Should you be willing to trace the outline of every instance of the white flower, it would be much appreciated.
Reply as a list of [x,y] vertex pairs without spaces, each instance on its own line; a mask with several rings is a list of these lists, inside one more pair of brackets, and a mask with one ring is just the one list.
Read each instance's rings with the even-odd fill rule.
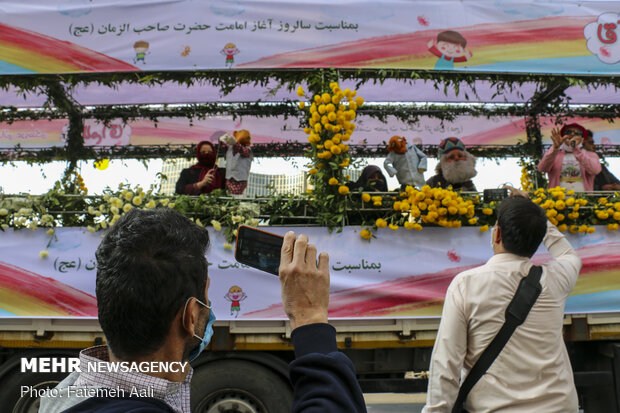
[[251,218],[253,219],[248,219],[245,221],[246,225],[254,227],[258,226],[258,225],[260,222],[260,220],[255,218]]
[[216,221],[217,220],[212,220],[211,223],[213,227],[216,231],[220,231],[221,230],[221,226],[220,222]]
[[43,259],[48,258],[49,254],[47,250],[41,250],[39,253],[39,257]]
[[[110,205],[117,207],[122,207],[123,202],[122,201],[122,200],[116,197],[111,197],[109,201]],[[120,206],[119,204],[120,202]]]

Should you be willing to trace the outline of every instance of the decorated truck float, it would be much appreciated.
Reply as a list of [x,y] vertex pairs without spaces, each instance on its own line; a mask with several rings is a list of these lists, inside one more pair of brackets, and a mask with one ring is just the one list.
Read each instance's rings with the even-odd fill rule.
[[[446,287],[457,273],[484,263],[490,256],[488,227],[494,223],[494,205],[477,194],[409,187],[388,193],[350,193],[347,176],[362,158],[387,156],[386,144],[392,136],[403,136],[432,158],[441,139],[457,135],[473,155],[499,161],[520,158],[523,168],[521,185],[566,235],[583,260],[583,270],[566,306],[564,334],[584,412],[619,412],[620,401],[620,200],[617,192],[577,194],[550,188],[536,169],[554,127],[575,121],[592,130],[598,154],[609,158],[620,155],[618,72],[620,15],[605,2],[507,0],[480,4],[451,0],[405,2],[279,1],[277,7],[255,0],[195,2],[89,1],[73,0],[48,5],[34,0],[12,5],[0,18],[0,163],[68,161],[66,172],[47,194],[0,194],[0,411],[36,412],[37,394],[21,394],[21,388],[50,389],[65,375],[22,365],[22,360],[66,360],[88,346],[106,343],[97,321],[94,253],[104,231],[130,208],[172,207],[210,229],[212,244],[208,254],[211,298],[218,321],[210,348],[193,363],[192,404],[193,412],[288,412],[292,396],[286,365],[293,358],[289,325],[281,311],[278,278],[235,263],[231,250],[237,225],[244,223],[282,234],[290,229],[305,234],[331,257],[330,321],[337,329],[339,347],[353,360],[364,392],[423,392]],[[130,183],[91,197],[79,171],[94,164],[101,171],[119,159],[193,158],[193,145],[204,139],[217,143],[220,136],[242,128],[251,131],[254,157],[304,157],[308,193],[293,196],[281,193],[264,199],[238,199],[221,192],[197,197],[168,195]],[[533,259],[536,263],[551,259],[543,247]]]

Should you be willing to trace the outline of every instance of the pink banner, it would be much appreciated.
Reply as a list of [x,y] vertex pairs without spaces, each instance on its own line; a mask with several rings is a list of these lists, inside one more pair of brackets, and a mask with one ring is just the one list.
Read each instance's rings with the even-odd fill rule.
[[[244,128],[251,132],[254,144],[293,141],[307,143],[307,136],[299,125],[298,118],[271,117],[263,118],[245,116],[233,120],[232,116],[215,116],[206,119],[190,121],[186,118],[160,118],[157,124],[150,120],[129,121],[125,124],[120,120],[113,120],[107,125],[91,119],[85,121],[83,134],[86,146],[106,146],[180,144],[194,144],[202,140],[216,141],[224,133]],[[466,116],[459,117],[452,121],[442,121],[436,118],[420,117],[417,123],[406,123],[390,115],[385,122],[364,115],[356,118],[357,127],[351,139],[350,144],[382,144],[395,135],[404,136],[417,144],[437,144],[446,137],[455,136],[461,138],[466,145],[511,145],[527,141],[525,119],[520,117],[494,117],[490,118]],[[65,120],[16,122],[12,124],[0,123],[0,147],[13,147],[18,144],[24,147],[48,147],[64,145],[67,124]],[[572,119],[593,130],[596,144],[620,145],[620,130],[617,123],[611,123],[606,120],[587,118]],[[542,118],[544,143],[550,143],[551,129],[556,126],[553,118]]]

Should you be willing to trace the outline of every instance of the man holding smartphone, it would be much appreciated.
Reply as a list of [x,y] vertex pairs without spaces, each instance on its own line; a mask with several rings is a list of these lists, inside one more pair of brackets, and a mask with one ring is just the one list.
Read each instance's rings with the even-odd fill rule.
[[294,398],[292,412],[366,412],[365,404],[352,362],[337,349],[335,329],[327,323],[328,319],[329,287],[330,282],[328,253],[321,253],[317,262],[317,248],[309,243],[306,235],[295,236],[294,232],[288,232],[284,238],[281,254],[279,273],[282,288],[281,293],[284,310],[290,321],[292,332],[291,338],[295,349],[295,359],[289,366],[290,377],[294,387]]

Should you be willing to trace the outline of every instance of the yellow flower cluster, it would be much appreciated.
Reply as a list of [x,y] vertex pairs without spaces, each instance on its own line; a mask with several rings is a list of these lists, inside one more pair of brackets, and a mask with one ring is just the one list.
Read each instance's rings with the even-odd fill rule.
[[620,221],[620,198],[617,194],[611,199],[604,197],[599,198],[595,206],[594,213],[599,224],[605,225],[609,231],[614,231],[618,230]]
[[154,195],[152,190],[145,191],[138,185],[134,190],[121,184],[119,187],[120,191],[116,196],[109,194],[104,195],[105,204],[100,205],[98,209],[91,207],[88,210],[89,214],[102,218],[96,220],[97,225],[93,227],[93,232],[99,229],[104,229],[115,224],[123,214],[129,212],[132,208],[137,207],[148,209],[153,209],[159,205],[165,207],[174,208],[174,203],[167,198],[157,200],[153,198]]
[[526,166],[523,166],[521,170],[521,177],[520,181],[522,190],[530,192],[533,188],[533,184],[527,168]]
[[[407,230],[422,230],[424,224],[431,224],[449,228],[460,228],[464,222],[474,226],[479,220],[475,216],[475,205],[474,200],[465,200],[457,193],[449,189],[424,187],[420,190],[408,185],[404,192],[400,193],[400,198],[393,197],[394,201],[392,207],[397,213],[392,215],[390,224],[385,218],[378,218],[375,222],[375,228],[389,228],[395,231],[399,229],[399,222]],[[382,206],[383,198],[365,193],[361,195],[363,202],[372,202],[374,206]],[[366,239],[367,234],[363,233],[362,238]]]
[[88,191],[88,190],[86,186],[85,185],[83,177],[80,174],[76,172],[75,174],[76,176],[75,182],[80,191],[87,195]]
[[399,203],[395,203],[395,209],[400,208],[401,211],[408,211],[411,217],[415,219],[419,219],[424,223],[430,223],[449,228],[459,228],[463,225],[463,220],[473,220],[475,213],[475,208],[474,201],[470,200],[465,200],[457,193],[450,189],[434,188],[425,185],[419,190],[407,185],[403,198]]
[[[356,97],[356,92],[348,89],[342,90],[336,81],[329,85],[330,93],[315,94],[311,99],[309,108],[305,102],[300,102],[299,107],[306,111],[308,124],[304,129],[312,146],[312,158],[313,162],[310,166],[309,174],[326,180],[329,186],[338,186],[338,194],[347,195],[349,191],[341,182],[343,178],[342,169],[348,167],[350,163],[350,159],[348,155],[349,147],[345,142],[349,141],[356,126],[353,121],[356,117],[357,108],[365,102],[362,97]],[[296,91],[298,96],[305,97],[305,92],[300,85]],[[320,174],[322,168],[324,173]]]
[[572,233],[593,233],[596,228],[584,224],[578,225],[577,220],[580,216],[580,208],[589,204],[587,199],[578,197],[574,190],[568,190],[560,186],[546,190],[541,187],[534,192],[534,197],[532,201],[537,204],[545,211],[549,221],[556,225],[561,232],[568,231]]

